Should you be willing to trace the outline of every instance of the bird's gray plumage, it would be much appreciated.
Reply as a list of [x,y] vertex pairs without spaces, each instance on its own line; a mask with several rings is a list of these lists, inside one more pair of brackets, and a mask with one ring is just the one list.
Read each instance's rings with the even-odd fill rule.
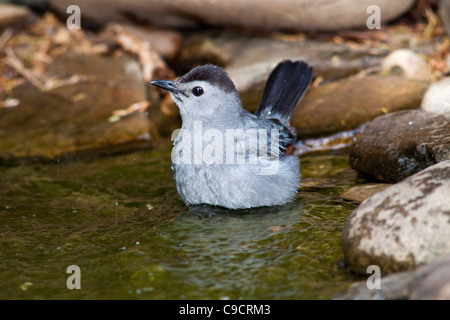
[[175,140],[172,155],[172,166],[177,189],[186,205],[209,204],[234,209],[279,205],[285,204],[293,199],[297,192],[300,180],[299,158],[290,154],[295,138],[295,132],[289,126],[289,121],[298,103],[311,81],[312,68],[303,62],[283,61],[270,74],[260,105],[254,115],[243,109],[239,95],[233,83],[225,71],[216,66],[208,65],[195,68],[174,82],[168,81],[154,81],[150,83],[169,91],[179,108],[183,124],[178,136]]

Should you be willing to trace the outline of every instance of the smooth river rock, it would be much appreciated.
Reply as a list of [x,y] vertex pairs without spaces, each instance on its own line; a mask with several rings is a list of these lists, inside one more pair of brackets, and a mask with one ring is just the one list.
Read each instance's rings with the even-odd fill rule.
[[[401,77],[391,76],[387,77],[375,76],[351,77],[324,84],[315,88],[310,88],[292,117],[291,124],[296,127],[299,138],[306,138],[327,135],[337,132],[354,129],[385,113],[408,109],[415,109],[419,107],[423,94],[428,86],[428,82],[411,80]],[[379,137],[380,133],[375,133]]]
[[399,49],[392,52],[383,60],[381,73],[386,74],[397,74],[405,77],[411,79],[429,81],[432,79],[430,69],[424,56],[422,56],[410,49]]
[[431,84],[425,93],[421,103],[421,109],[432,112],[439,114],[445,114],[450,115],[450,76],[442,80]]
[[346,264],[353,270],[360,273],[366,273],[367,267],[371,265],[378,265],[383,273],[408,270],[429,262],[444,254],[450,253],[450,160],[446,160],[430,167],[380,192],[365,200],[350,216],[343,231],[343,247]]
[[376,118],[367,125],[350,149],[350,166],[360,172],[386,182],[393,183],[403,180],[415,173],[441,161],[450,159],[450,116],[436,114],[422,110],[408,110],[387,114]]
[[368,6],[377,5],[380,11],[380,23],[384,24],[404,14],[413,5],[414,0],[313,0],[282,0],[278,1],[266,0],[230,0],[226,1],[212,0],[182,0],[176,1],[154,0],[119,0],[112,3],[106,0],[49,0],[48,2],[63,14],[66,14],[66,8],[73,4],[80,6],[83,16],[99,23],[104,23],[114,21],[122,21],[130,18],[157,26],[183,28],[203,25],[245,27],[275,30],[315,31],[333,31],[340,29],[367,27],[367,21],[373,13]]

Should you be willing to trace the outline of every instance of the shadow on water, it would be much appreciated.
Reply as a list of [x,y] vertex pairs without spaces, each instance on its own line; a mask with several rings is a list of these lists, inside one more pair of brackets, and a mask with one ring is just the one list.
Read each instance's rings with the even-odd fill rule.
[[[0,182],[0,298],[20,299],[227,299],[326,299],[346,288],[354,279],[338,266],[342,255],[341,241],[342,229],[355,204],[344,201],[337,196],[342,190],[358,182],[356,175],[349,167],[346,153],[328,153],[302,157],[302,173],[305,186],[293,202],[282,206],[243,210],[228,210],[220,207],[198,206],[187,209],[176,192],[170,168],[170,147],[164,147],[154,150],[67,164],[57,168],[52,164],[12,167],[0,167],[2,178]],[[66,272],[68,265],[79,265],[81,272],[81,290],[69,290],[65,283],[69,276]]]

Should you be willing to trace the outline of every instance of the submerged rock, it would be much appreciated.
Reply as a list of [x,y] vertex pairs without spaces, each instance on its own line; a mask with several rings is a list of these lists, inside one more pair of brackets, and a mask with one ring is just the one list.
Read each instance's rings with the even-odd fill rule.
[[50,4],[64,14],[67,7],[72,4],[77,4],[82,8],[83,14],[90,19],[103,23],[112,21],[123,20],[131,17],[157,26],[186,28],[204,24],[218,26],[235,26],[268,29],[277,29],[305,31],[317,31],[321,30],[332,31],[338,29],[367,27],[367,21],[374,11],[368,11],[369,6],[374,5],[379,6],[381,23],[386,23],[405,13],[413,4],[414,0],[364,0],[355,2],[351,0],[325,0],[315,1],[303,0],[291,1],[287,0],[275,1],[266,0],[254,1],[243,0],[211,1],[207,2],[195,0],[170,1],[156,0],[132,0],[115,2],[113,6],[107,0],[49,0]]
[[402,180],[415,173],[441,161],[450,159],[450,116],[440,115],[421,110],[411,110],[387,114],[379,117],[368,123],[350,150],[350,164],[355,170],[387,182],[394,183]]
[[424,110],[432,112],[439,114],[445,114],[450,115],[450,78],[446,78],[433,84],[432,83],[425,93],[420,107]]
[[343,234],[343,244],[345,260],[349,267],[356,272],[365,273],[368,265],[378,265],[383,273],[406,270],[431,261],[440,256],[450,252],[450,202],[448,198],[450,191],[450,159],[432,166],[374,195],[366,200],[352,213],[345,226]]
[[353,186],[341,194],[340,197],[344,199],[361,203],[363,201],[373,195],[391,186],[391,184],[381,183],[369,183],[365,184],[361,184]]

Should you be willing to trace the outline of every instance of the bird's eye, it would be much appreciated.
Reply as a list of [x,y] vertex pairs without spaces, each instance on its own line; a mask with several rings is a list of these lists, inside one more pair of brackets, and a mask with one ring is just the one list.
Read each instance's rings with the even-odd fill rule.
[[204,92],[203,88],[199,86],[195,87],[192,90],[193,95],[197,96],[197,97],[202,95]]

